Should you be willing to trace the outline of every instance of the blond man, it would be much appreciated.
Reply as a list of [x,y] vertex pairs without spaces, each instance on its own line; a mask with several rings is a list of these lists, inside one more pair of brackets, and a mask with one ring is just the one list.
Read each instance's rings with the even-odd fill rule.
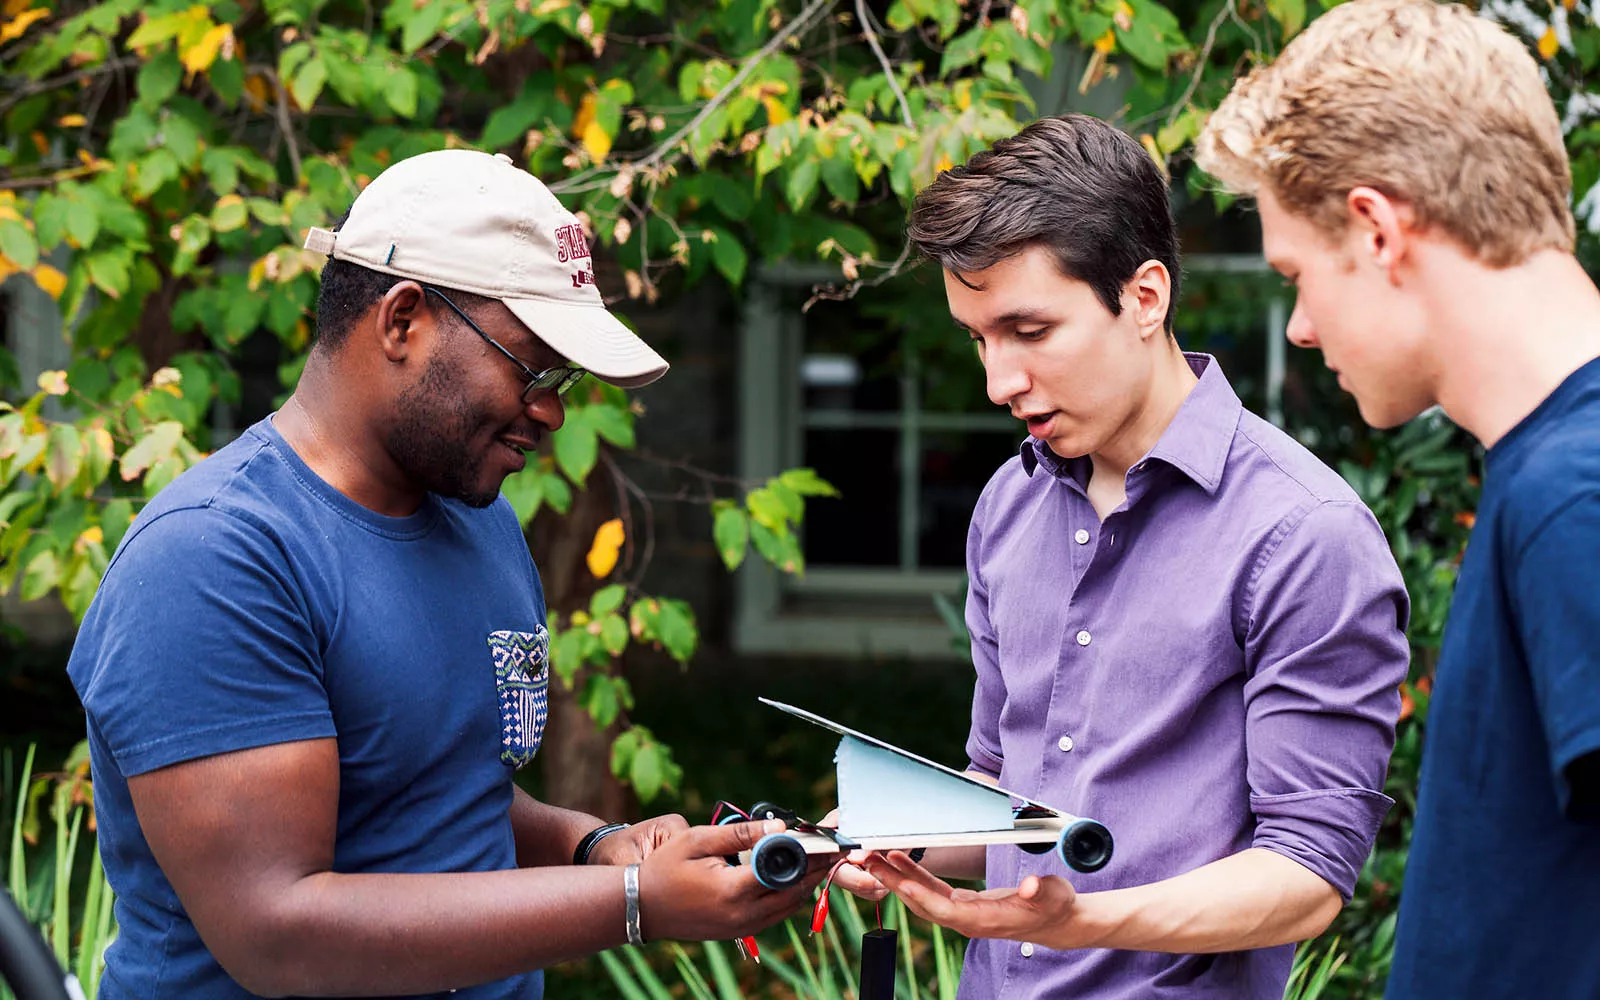
[[1213,116],[1199,142],[1199,163],[1229,188],[1258,199],[1266,257],[1299,291],[1287,336],[1299,346],[1319,348],[1370,424],[1390,428],[1437,404],[1487,448],[1483,496],[1447,626],[1431,708],[1418,814],[1403,894],[1389,997],[1600,997],[1600,990],[1600,566],[1600,295],[1573,255],[1570,174],[1559,121],[1529,52],[1500,28],[1461,7],[1416,0],[1355,0],[1318,19],[1276,62],[1243,78]]

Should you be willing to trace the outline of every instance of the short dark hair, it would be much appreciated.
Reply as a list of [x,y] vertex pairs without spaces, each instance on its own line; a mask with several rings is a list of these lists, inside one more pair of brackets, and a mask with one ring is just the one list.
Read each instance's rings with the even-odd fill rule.
[[[369,311],[394,285],[407,278],[377,271],[351,261],[338,259],[330,256],[322,271],[317,303],[316,341],[325,350],[336,350],[342,345],[355,322]],[[487,304],[491,299],[454,289],[448,289],[451,299],[464,310]],[[336,233],[348,218],[347,211],[332,227]],[[459,324],[459,319],[448,310],[450,322]]]
[[919,251],[957,275],[983,270],[1036,245],[1050,249],[1064,275],[1088,284],[1112,315],[1121,315],[1121,291],[1142,264],[1153,259],[1165,265],[1171,276],[1171,294],[1164,326],[1171,333],[1180,279],[1177,236],[1166,180],[1146,150],[1130,136],[1101,120],[1080,113],[1041,119],[942,174],[916,197],[909,224],[909,238]]

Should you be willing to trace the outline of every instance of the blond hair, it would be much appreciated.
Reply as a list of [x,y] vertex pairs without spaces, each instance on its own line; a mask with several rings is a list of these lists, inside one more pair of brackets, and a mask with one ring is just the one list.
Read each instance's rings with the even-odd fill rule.
[[1351,0],[1316,20],[1271,64],[1258,67],[1238,82],[1208,122],[1197,143],[1197,163],[1232,192],[1252,195],[1264,187],[1288,210],[1336,236],[1347,226],[1346,195],[1355,186],[1370,186],[1411,206],[1422,228],[1437,228],[1490,267],[1513,266],[1540,249],[1573,250],[1575,235],[1570,203],[1571,177],[1560,123],[1535,61],[1522,43],[1462,6],[1425,0]]

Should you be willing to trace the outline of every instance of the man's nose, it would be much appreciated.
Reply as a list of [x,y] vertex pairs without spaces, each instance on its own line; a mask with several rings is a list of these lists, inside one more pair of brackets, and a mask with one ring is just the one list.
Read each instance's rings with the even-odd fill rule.
[[1304,348],[1314,348],[1320,346],[1315,329],[1297,297],[1295,305],[1286,327],[1286,337],[1294,345]]
[[559,431],[565,420],[565,406],[562,397],[553,391],[545,390],[534,392],[524,403],[525,414],[531,419],[551,432]]
[[1013,400],[1027,392],[1030,387],[1030,382],[1024,367],[1003,350],[990,350],[983,360],[985,368],[987,393],[992,403],[998,406],[1009,406]]

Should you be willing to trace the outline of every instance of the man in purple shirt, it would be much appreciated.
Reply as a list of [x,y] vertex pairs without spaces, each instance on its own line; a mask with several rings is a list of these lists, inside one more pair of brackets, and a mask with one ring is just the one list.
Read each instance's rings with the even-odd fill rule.
[[[987,484],[969,531],[967,619],[977,679],[968,749],[972,772],[1036,799],[1105,822],[1117,839],[1112,863],[1095,874],[1070,874],[1058,858],[1005,847],[930,850],[921,867],[899,852],[868,858],[869,872],[918,914],[970,936],[961,997],[1282,997],[1295,942],[1319,935],[1350,896],[1390,800],[1382,792],[1407,664],[1407,593],[1379,526],[1344,481],[1281,431],[1245,410],[1213,358],[1181,352],[1170,332],[1179,276],[1176,237],[1164,179],[1136,141],[1092,117],[1043,119],[939,178],[917,198],[909,232],[920,249],[942,266],[952,316],[977,342],[991,399],[1026,422],[1030,440]],[[988,892],[954,889],[936,876],[988,879]],[[865,894],[884,891],[861,873],[848,883]]]

